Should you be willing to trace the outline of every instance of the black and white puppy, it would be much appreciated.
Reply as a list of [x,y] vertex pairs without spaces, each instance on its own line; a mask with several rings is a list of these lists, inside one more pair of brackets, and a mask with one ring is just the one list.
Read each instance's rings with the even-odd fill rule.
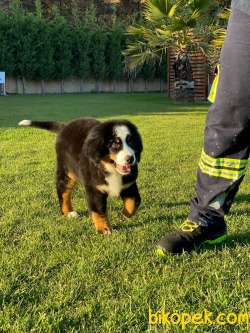
[[58,133],[56,143],[57,163],[56,184],[60,207],[62,214],[69,217],[78,217],[78,214],[73,210],[71,202],[71,194],[77,180],[85,187],[90,215],[94,223],[97,232],[105,234],[111,234],[111,226],[106,215],[107,197],[112,196],[121,197],[124,204],[123,214],[127,217],[131,217],[135,212],[140,204],[141,199],[137,186],[136,181],[138,174],[138,164],[143,147],[141,138],[135,125],[126,120],[114,120],[102,122],[92,118],[81,118],[73,121],[67,124],[62,123],[24,120],[18,123],[21,126],[29,126],[49,130]]

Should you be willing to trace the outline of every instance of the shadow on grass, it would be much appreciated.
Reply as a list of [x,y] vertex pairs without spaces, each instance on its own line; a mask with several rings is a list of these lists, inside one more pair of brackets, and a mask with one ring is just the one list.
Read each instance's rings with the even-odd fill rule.
[[250,203],[250,194],[238,194],[236,198],[235,199],[236,204],[237,202],[240,203]]
[[89,213],[87,209],[86,210],[80,209],[82,210],[77,210],[78,215],[79,213],[79,217],[80,219],[83,218],[89,218]]
[[215,246],[213,245],[204,244],[199,250],[199,252],[202,252],[208,250],[213,250],[215,249],[220,251],[221,250],[225,248],[233,249],[239,246],[245,246],[250,244],[250,231],[248,232],[235,233],[230,235],[228,235],[227,240],[223,243]]
[[210,104],[206,103],[193,104],[185,103],[176,103],[164,95],[159,93],[150,94],[94,94],[72,95],[20,96],[13,96],[0,99],[0,107],[1,111],[0,120],[0,125],[2,128],[17,127],[17,123],[23,119],[57,121],[67,122],[80,117],[109,118],[124,118],[134,116],[183,116],[188,114],[201,115],[205,114]]
[[[240,245],[240,246],[249,245],[250,243],[250,231],[246,231],[244,232],[236,233],[228,235],[226,242],[223,243],[219,245],[216,245],[216,249],[220,250],[226,247],[229,248],[235,248]],[[230,216],[232,217],[241,215],[243,213],[250,216],[250,208],[243,208],[235,206],[236,210],[230,212]],[[250,202],[250,194],[239,194],[235,199],[234,203],[243,204],[245,203],[249,204]],[[204,245],[201,250],[209,249],[213,249],[215,247],[211,245]]]
[[250,204],[250,194],[239,194],[235,199],[234,204],[234,208],[231,212],[230,210],[230,216],[235,217],[239,216],[243,214],[245,215],[243,216],[250,216],[250,206],[249,208],[244,206],[240,206],[240,204]]
[[[124,221],[121,223],[114,226],[115,231],[116,230],[124,230],[135,229],[140,227],[152,225],[153,226],[157,225],[162,227],[162,230],[163,234],[167,232],[170,232],[176,229],[176,221],[183,221],[187,218],[187,214],[175,214],[174,219],[172,215],[166,214],[160,214],[156,216],[158,217],[152,216],[154,217],[147,216],[139,223],[130,222],[130,219],[124,217]],[[132,218],[135,220],[136,216]],[[168,229],[171,228],[171,230]]]
[[226,241],[227,246],[232,247],[234,247],[236,242],[237,243],[238,243],[246,245],[250,244],[250,231],[245,231],[247,232],[236,233],[228,236],[227,243]]
[[208,112],[206,111],[201,111],[197,112],[197,111],[190,109],[188,109],[184,111],[186,112],[178,112],[177,110],[167,111],[163,113],[163,112],[144,113],[140,113],[134,114],[132,115],[150,116],[187,116],[189,114],[197,116],[201,116],[206,114]]

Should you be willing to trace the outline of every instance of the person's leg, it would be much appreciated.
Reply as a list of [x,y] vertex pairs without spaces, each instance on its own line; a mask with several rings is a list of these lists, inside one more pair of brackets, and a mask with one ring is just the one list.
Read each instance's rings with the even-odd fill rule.
[[250,66],[249,62],[250,56],[250,16],[234,9],[229,22],[227,36],[221,54],[221,71],[215,103],[211,107],[207,116],[204,139],[204,147],[199,164],[196,187],[196,197],[191,200],[191,211],[187,221],[181,230],[167,235],[157,244],[157,248],[163,251],[173,253],[180,253],[184,250],[191,250],[205,241],[217,242],[225,238],[226,230],[224,215],[228,213],[236,193],[245,174],[249,155],[250,131]]

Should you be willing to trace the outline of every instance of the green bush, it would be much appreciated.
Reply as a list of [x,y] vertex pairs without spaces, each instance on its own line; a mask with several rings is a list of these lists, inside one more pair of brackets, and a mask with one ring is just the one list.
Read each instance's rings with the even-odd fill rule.
[[[7,74],[21,79],[50,80],[54,79],[63,80],[69,77],[77,77],[83,80],[89,79],[102,80],[111,80],[115,81],[128,78],[124,70],[124,59],[122,52],[127,42],[128,37],[125,32],[126,28],[121,24],[116,23],[111,26],[101,24],[94,20],[90,20],[89,15],[84,17],[74,25],[63,17],[55,13],[54,17],[49,19],[42,17],[38,1],[36,13],[25,12],[17,6],[12,11],[6,12],[0,11],[0,70],[5,70]],[[148,81],[161,76],[159,72],[159,65],[145,65],[141,70],[139,75]],[[166,71],[166,68],[162,69],[162,64],[160,70]]]
[[72,47],[74,35],[72,32],[72,30],[67,22],[62,16],[57,16],[51,23],[51,31],[52,33],[51,38],[51,42],[53,49],[53,60],[54,66],[52,76],[52,78],[62,80],[68,77],[72,76],[73,72],[72,63]]
[[105,57],[105,53],[107,44],[107,33],[106,31],[101,29],[102,28],[97,28],[97,30],[93,33],[91,41],[91,61],[92,77],[96,79],[97,80],[103,80],[107,78],[107,66]]
[[123,57],[121,51],[123,47],[125,36],[123,29],[120,27],[115,25],[112,28],[108,33],[107,38],[107,46],[106,57],[108,73],[107,72],[108,79],[113,80],[119,80],[123,78],[124,76],[124,70]]
[[72,66],[74,70],[74,76],[78,77],[82,79],[87,79],[91,78],[92,74],[91,69],[91,45],[92,35],[91,30],[86,27],[86,25],[82,23],[74,29],[74,37],[72,43],[73,50],[72,55],[73,55],[72,62]]

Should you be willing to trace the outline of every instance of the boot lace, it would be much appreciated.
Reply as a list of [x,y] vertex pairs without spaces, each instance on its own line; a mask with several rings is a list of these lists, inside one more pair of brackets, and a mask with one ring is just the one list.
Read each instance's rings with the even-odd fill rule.
[[182,227],[180,227],[182,231],[187,232],[192,232],[200,226],[196,223],[192,221],[188,220],[187,220],[180,226]]

